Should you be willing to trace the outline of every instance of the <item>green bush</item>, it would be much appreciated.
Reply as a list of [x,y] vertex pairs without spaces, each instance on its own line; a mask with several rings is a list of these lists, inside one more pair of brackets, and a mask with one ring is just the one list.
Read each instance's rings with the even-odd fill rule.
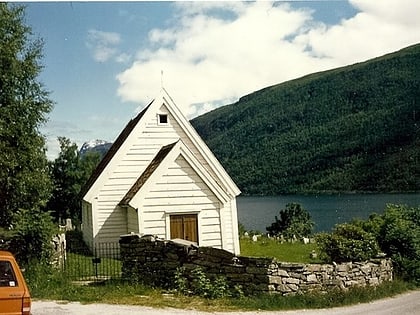
[[336,225],[331,233],[321,233],[316,236],[317,243],[321,256],[324,261],[330,262],[363,261],[369,259],[378,255],[379,251],[379,247],[375,237],[373,234],[366,231],[359,225],[351,223],[342,224]]
[[404,279],[420,284],[420,208],[412,208],[402,205],[388,205],[383,215],[383,222],[378,239],[382,250],[393,259],[395,271]]
[[56,269],[50,264],[44,262],[40,263],[31,261],[33,262],[27,266],[24,273],[25,279],[29,287],[32,297],[36,298],[41,297],[45,297],[51,294],[58,291],[62,288],[70,286],[70,280],[64,276],[65,275]]
[[379,240],[381,232],[384,222],[383,216],[376,213],[372,213],[369,217],[368,220],[364,220],[356,219],[351,221],[351,223],[360,227],[367,232],[372,234],[373,235]]
[[78,230],[73,230],[71,231],[67,231],[66,234],[66,243],[67,251],[70,252],[77,254],[84,255],[92,255],[92,252],[84,240],[82,231]]
[[[213,299],[226,297],[234,295],[230,289],[228,284],[226,278],[221,276],[210,280],[201,267],[194,268],[187,276],[185,267],[181,267],[176,270],[174,278],[175,288],[181,293],[187,295],[194,295],[206,298]],[[235,288],[236,291],[240,293],[241,292],[240,288]]]
[[364,260],[375,256],[378,252],[378,246],[388,257],[392,258],[393,263],[396,274],[405,280],[416,284],[420,284],[420,208],[409,207],[405,205],[393,205],[391,204],[387,206],[383,215],[373,214],[366,220],[356,220],[349,223],[336,226],[332,233],[320,233],[316,237],[321,256],[326,261],[335,261]]
[[267,232],[271,235],[283,235],[287,239],[291,239],[294,237],[300,239],[304,237],[307,237],[312,234],[314,223],[311,219],[309,212],[303,208],[300,204],[296,203],[288,203],[285,209],[279,211],[280,217],[275,216],[275,220],[271,225],[266,228]]
[[12,236],[10,243],[10,249],[14,254],[19,262],[26,266],[32,261],[44,263],[45,262],[49,263],[52,252],[52,237],[56,229],[49,213],[36,209],[29,210],[21,209],[13,215],[12,228],[11,230]]

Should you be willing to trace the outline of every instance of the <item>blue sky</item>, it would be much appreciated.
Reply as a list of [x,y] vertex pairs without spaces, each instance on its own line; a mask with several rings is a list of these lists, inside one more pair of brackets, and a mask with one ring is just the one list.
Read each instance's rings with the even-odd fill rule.
[[262,88],[308,74],[370,59],[420,42],[420,0],[382,0],[313,1],[204,2],[199,1],[177,2],[26,2],[26,22],[45,43],[43,63],[45,67],[40,77],[56,105],[42,131],[47,137],[48,157],[55,158],[58,152],[57,136],[65,136],[80,146],[86,141],[97,139],[113,141],[129,120],[158,94],[162,83],[187,117],[192,118],[220,106],[235,102],[240,97]]

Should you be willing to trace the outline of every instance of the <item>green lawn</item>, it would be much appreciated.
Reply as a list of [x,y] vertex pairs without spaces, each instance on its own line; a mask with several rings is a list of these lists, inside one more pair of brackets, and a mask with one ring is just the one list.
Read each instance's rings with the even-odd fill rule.
[[92,278],[96,277],[103,278],[101,277],[112,278],[119,278],[121,271],[121,261],[116,259],[108,258],[102,258],[95,263],[91,260],[95,257],[91,256],[86,256],[73,253],[67,253],[67,258],[65,264],[65,271],[68,276],[72,279],[76,280],[80,280]]
[[281,243],[277,240],[265,238],[264,237],[255,242],[248,238],[241,238],[240,242],[241,256],[256,257],[273,257],[280,261],[300,263],[320,263],[320,259],[314,259],[310,258],[311,251],[316,251],[316,244],[304,244],[300,242],[291,243],[287,242]]

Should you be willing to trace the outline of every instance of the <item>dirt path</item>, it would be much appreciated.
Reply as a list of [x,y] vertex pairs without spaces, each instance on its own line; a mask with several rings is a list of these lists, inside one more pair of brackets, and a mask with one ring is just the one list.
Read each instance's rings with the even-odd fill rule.
[[83,305],[79,303],[63,303],[52,301],[34,301],[32,307],[32,315],[121,315],[119,314],[130,315],[138,314],[147,315],[187,315],[249,315],[253,314],[270,315],[372,315],[420,315],[420,291],[414,291],[394,297],[363,304],[359,304],[354,306],[328,309],[288,311],[264,312],[259,311],[249,312],[220,312],[214,313],[182,309],[156,309],[148,307],[120,305],[96,304],[91,304]]

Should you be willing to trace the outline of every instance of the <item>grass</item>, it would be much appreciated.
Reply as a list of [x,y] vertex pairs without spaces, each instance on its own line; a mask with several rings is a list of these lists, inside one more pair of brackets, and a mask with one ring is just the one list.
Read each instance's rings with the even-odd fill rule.
[[321,294],[316,292],[304,295],[286,296],[263,294],[258,296],[234,298],[212,299],[207,299],[194,296],[185,296],[172,291],[167,291],[138,284],[130,284],[115,280],[111,280],[105,283],[81,286],[76,285],[72,283],[59,272],[48,272],[39,268],[37,277],[34,277],[33,271],[27,270],[32,274],[27,276],[33,299],[44,299],[66,301],[78,301],[82,303],[100,303],[134,305],[139,305],[158,308],[170,307],[213,312],[220,311],[286,310],[295,309],[322,308],[337,307],[366,302],[402,293],[415,288],[405,282],[397,280],[384,283],[374,288],[369,287],[348,289],[348,291],[336,290]]
[[72,278],[86,278],[106,276],[119,278],[121,269],[121,261],[117,259],[107,258],[101,258],[100,263],[94,264],[92,261],[93,256],[86,256],[78,254],[72,253],[67,253],[66,261],[66,265],[65,269],[68,276]]
[[280,261],[299,263],[320,263],[320,259],[314,259],[310,257],[311,252],[316,250],[316,245],[312,243],[310,244],[304,244],[301,242],[292,243],[288,242],[281,243],[277,240],[265,238],[264,237],[255,242],[247,238],[243,238],[240,240],[241,254],[242,256],[255,257],[273,257]]
[[370,302],[379,299],[396,295],[415,288],[413,286],[403,281],[396,280],[392,282],[386,282],[376,287],[355,287],[351,288],[347,291],[336,289],[332,290],[327,293],[316,292],[300,295],[282,297],[282,296],[264,294],[256,298],[252,297],[239,299],[235,302],[235,307],[244,310],[254,310],[258,309],[270,311],[280,310],[303,309],[312,309],[338,307]]

